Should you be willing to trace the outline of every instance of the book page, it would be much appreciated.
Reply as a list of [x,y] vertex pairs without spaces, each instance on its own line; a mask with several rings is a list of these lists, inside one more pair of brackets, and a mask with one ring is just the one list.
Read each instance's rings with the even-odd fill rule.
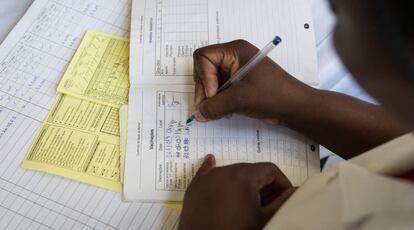
[[287,175],[294,185],[300,185],[312,174],[319,171],[319,152],[317,144],[297,133],[282,127],[269,126],[260,121],[235,114],[231,119],[222,119],[205,123],[194,122],[186,126],[186,120],[194,110],[191,105],[194,95],[194,90],[192,86],[148,86],[131,89],[128,126],[128,139],[124,185],[124,196],[128,200],[178,201],[182,201],[184,193],[206,154],[213,153],[216,157],[218,166],[242,162],[274,162]]
[[132,203],[122,202],[120,194],[59,176],[37,171],[22,169],[20,165],[44,119],[56,98],[56,87],[87,29],[93,29],[121,36],[129,36],[130,0],[101,1],[87,0],[36,0],[0,46],[0,205],[0,226],[4,229],[156,229],[176,229],[179,213],[155,203]]
[[32,144],[22,164],[23,168],[42,171],[65,177],[110,190],[116,192],[122,192],[122,186],[120,182],[119,149],[119,110],[113,107],[107,106],[65,95],[59,95]]
[[61,80],[58,86],[57,91],[61,93],[107,105],[119,108],[122,104],[127,104],[129,87],[129,40],[124,38],[104,33],[89,30],[85,35],[71,62]]
[[131,69],[130,82],[135,85],[139,83],[152,84],[193,84],[192,73],[192,56],[195,49],[208,45],[227,42],[238,39],[245,39],[261,49],[277,35],[281,37],[283,41],[269,56],[295,77],[311,85],[318,85],[316,49],[310,4],[310,0],[263,0],[259,2],[248,0],[194,0],[187,2],[168,0],[133,0],[131,27]]
[[[127,140],[127,134],[128,110],[128,106],[124,105],[123,107],[122,105],[119,112],[120,114],[119,118],[120,122],[120,168],[121,182],[123,185],[124,181],[125,161],[126,154]],[[165,202],[161,204],[166,207],[174,209],[180,211],[182,210],[182,203],[174,202],[176,203],[169,202]]]

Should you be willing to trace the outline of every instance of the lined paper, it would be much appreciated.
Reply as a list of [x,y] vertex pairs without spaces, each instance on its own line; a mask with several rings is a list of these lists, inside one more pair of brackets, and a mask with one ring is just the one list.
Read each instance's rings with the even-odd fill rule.
[[21,169],[19,166],[36,132],[51,106],[56,96],[56,87],[86,30],[92,29],[128,37],[130,1],[126,0],[108,1],[80,0],[37,0],[2,44],[0,48],[0,202],[0,229],[146,229],[157,228],[170,229],[175,227],[179,213],[153,203],[123,203],[118,194],[53,175]]
[[283,41],[269,56],[291,74],[306,83],[314,86],[318,84],[316,50],[310,4],[309,0],[264,0],[259,2],[248,0],[192,0],[191,2],[175,0],[133,0],[132,11],[130,49],[130,90],[128,115],[128,135],[124,182],[124,195],[128,200],[163,201],[182,201],[184,192],[198,168],[203,156],[208,153],[215,154],[220,165],[242,162],[270,161],[279,165],[295,185],[300,185],[306,178],[319,170],[319,151],[315,143],[289,130],[266,126],[258,121],[235,115],[229,120],[223,119],[205,124],[194,123],[194,127],[185,126],[185,121],[193,111],[193,94],[194,90],[193,69],[193,51],[206,45],[227,42],[237,39],[244,39],[261,48],[279,34]]
[[[299,186],[310,176],[319,171],[319,152],[317,144],[296,132],[283,127],[277,127],[265,124],[261,121],[234,114],[231,119],[222,119],[205,123],[196,122],[186,125],[186,119],[195,112],[192,103],[194,96],[194,86],[162,85],[151,85],[131,89],[128,122],[128,136],[126,162],[124,181],[124,195],[127,200],[164,201],[182,201],[186,189],[200,166],[205,155],[211,153],[215,155],[218,166],[244,162],[252,163],[257,162],[273,162],[280,168],[295,186]],[[132,114],[130,109],[134,109]]]

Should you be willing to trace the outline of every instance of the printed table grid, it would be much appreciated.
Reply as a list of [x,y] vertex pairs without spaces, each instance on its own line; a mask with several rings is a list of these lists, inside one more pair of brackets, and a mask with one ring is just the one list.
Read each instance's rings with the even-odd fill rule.
[[101,132],[106,133],[112,135],[118,136],[120,135],[119,124],[119,110],[115,108],[111,108],[111,109],[101,129]]
[[242,117],[235,119],[222,119],[205,123],[193,121],[189,126],[185,125],[186,120],[193,111],[188,105],[192,104],[193,93],[188,93],[168,91],[157,91],[156,129],[156,170],[156,178],[162,178],[162,181],[157,180],[156,191],[184,191],[190,182],[203,157],[209,153],[214,153],[220,165],[232,164],[240,161],[245,162],[272,161],[289,174],[293,182],[297,184],[308,177],[307,160],[308,146],[304,138],[295,133],[286,131],[281,133],[275,128],[267,126],[261,122]]
[[154,70],[155,76],[190,76],[186,66],[192,62],[192,54],[197,48],[205,46],[209,44],[208,6],[208,0],[193,0],[190,2],[178,0],[156,0],[155,39],[155,68]]
[[67,65],[87,28],[94,28],[104,32],[114,33],[120,35],[129,35],[129,10],[130,0],[105,1],[105,8],[102,1],[86,0],[67,1],[63,0],[36,0],[16,28],[9,36],[14,37],[5,40],[0,47],[0,79],[2,83],[0,87],[0,150],[0,225],[2,229],[60,229],[64,226],[68,229],[134,229],[138,227],[147,228],[167,223],[164,227],[168,229],[176,227],[178,216],[177,212],[165,208],[157,204],[123,203],[118,194],[52,175],[21,169],[19,166],[36,132],[55,98],[55,88]]
[[[128,73],[129,57],[129,52],[124,51],[129,49],[129,41],[121,41],[114,39],[110,39],[109,43],[101,60],[94,60],[99,63],[100,67],[97,68],[101,70],[92,74],[93,76],[88,85],[85,93],[87,97],[88,96],[95,98],[104,98],[109,101],[117,102],[122,100],[124,104],[128,102],[124,99],[128,94],[129,88],[124,86],[123,82],[129,77]],[[112,72],[114,68],[114,64],[120,67],[116,69],[116,73]],[[111,76],[114,74],[121,78],[103,77],[106,76]],[[78,62],[83,62],[82,57]],[[85,50],[85,54],[87,53]]]

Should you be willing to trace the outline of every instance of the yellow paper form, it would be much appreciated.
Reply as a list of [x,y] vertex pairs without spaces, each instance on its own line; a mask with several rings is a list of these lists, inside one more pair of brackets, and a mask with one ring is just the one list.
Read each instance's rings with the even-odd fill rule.
[[117,108],[112,107],[76,98],[66,95],[59,95],[42,126],[23,161],[22,168],[31,169],[47,172],[107,189],[117,192],[122,192],[122,186],[120,182],[119,157],[119,112]]
[[22,163],[23,168],[42,171],[65,177],[117,192],[122,192],[122,187],[120,176],[120,149],[119,106],[127,104],[129,83],[128,65],[129,57],[129,43],[127,39],[89,30],[85,35],[68,68],[59,84],[58,89],[59,94],[54,103]]
[[127,103],[129,88],[129,40],[124,38],[94,31],[88,31],[84,37],[72,60],[60,82],[57,89],[58,92],[79,98],[92,101],[119,108],[122,105]]

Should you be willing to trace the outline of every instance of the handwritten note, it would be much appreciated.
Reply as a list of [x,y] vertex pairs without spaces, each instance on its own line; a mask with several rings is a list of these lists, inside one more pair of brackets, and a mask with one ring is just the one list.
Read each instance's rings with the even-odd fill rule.
[[60,83],[58,86],[57,91],[65,94],[119,108],[123,104],[127,104],[128,93],[129,89],[129,73],[128,69],[129,63],[129,40],[124,38],[94,31],[88,31],[82,41]]
[[[120,167],[121,183],[123,183],[124,174],[125,166],[126,145],[127,141],[127,134],[128,106],[124,105],[123,107],[122,105],[119,112],[120,116],[120,156],[121,154],[120,161]],[[170,208],[180,211],[182,210],[182,203],[178,202],[166,202],[161,204],[165,207]]]
[[[252,163],[257,162],[275,162],[288,177],[293,184],[300,185],[311,175],[319,170],[319,155],[316,143],[289,129],[267,125],[260,121],[238,115],[234,115],[231,119],[223,119],[206,123],[195,122],[190,125],[185,124],[187,117],[195,111],[192,105],[194,94],[194,87],[181,85],[150,85],[131,89],[128,122],[128,139],[124,185],[124,196],[130,200],[150,200],[180,202],[183,198],[184,193],[198,169],[205,155],[212,152],[216,157],[218,166],[244,162]],[[131,104],[135,104],[135,109],[131,110]]]

